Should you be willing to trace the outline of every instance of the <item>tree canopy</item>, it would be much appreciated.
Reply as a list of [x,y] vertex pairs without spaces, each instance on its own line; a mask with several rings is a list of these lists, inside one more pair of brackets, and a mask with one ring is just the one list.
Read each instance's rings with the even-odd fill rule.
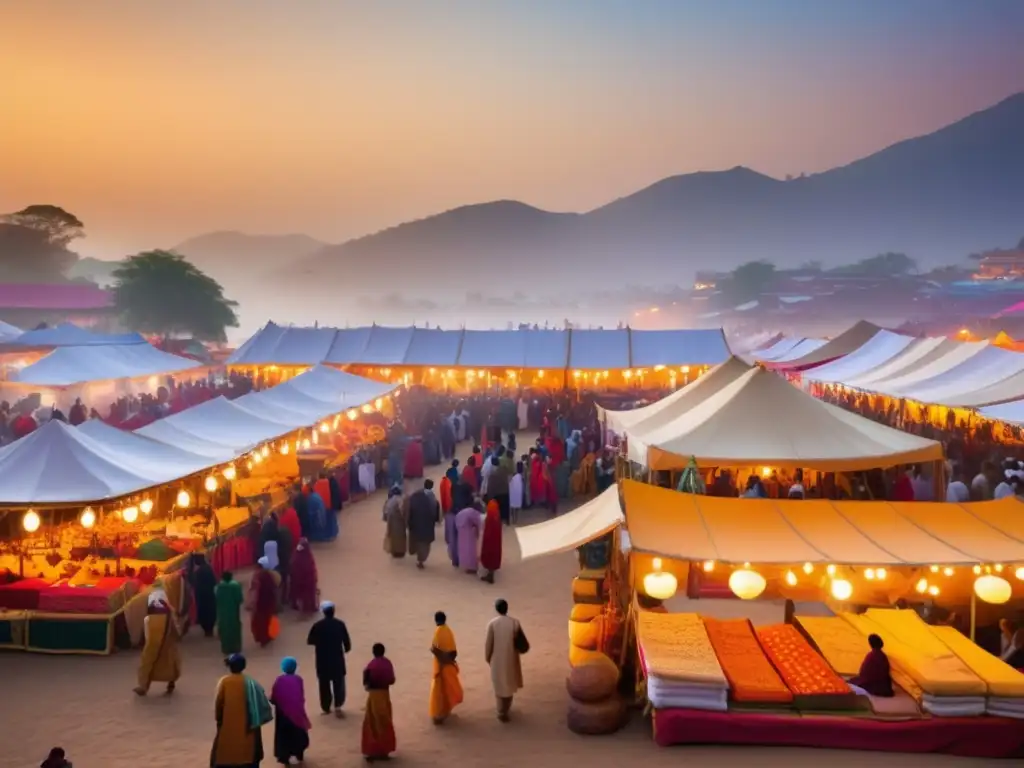
[[201,340],[222,341],[226,339],[226,328],[239,325],[235,311],[237,303],[226,298],[221,285],[178,254],[162,250],[153,250],[130,257],[115,270],[115,302],[127,326],[142,332],[166,335],[186,334]]
[[78,218],[58,206],[48,205],[31,205],[15,213],[0,215],[0,279],[15,282],[52,282],[64,279],[68,271],[77,261],[77,255],[68,249],[69,242],[84,235],[83,224]]
[[746,262],[734,270],[721,288],[729,300],[735,302],[746,302],[757,298],[768,285],[774,280],[776,273],[775,264],[762,260]]
[[852,265],[837,268],[834,272],[838,274],[858,275],[876,277],[891,277],[907,275],[917,271],[917,264],[915,260],[903,253],[889,252],[863,259]]

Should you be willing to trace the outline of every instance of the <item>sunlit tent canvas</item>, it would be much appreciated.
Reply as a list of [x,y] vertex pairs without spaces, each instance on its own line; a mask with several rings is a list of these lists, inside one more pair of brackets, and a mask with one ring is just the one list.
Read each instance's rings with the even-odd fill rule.
[[143,337],[136,333],[120,334],[102,334],[81,328],[71,323],[63,323],[56,326],[26,331],[5,343],[13,347],[28,348],[99,345],[117,345],[145,343]]
[[776,358],[771,364],[778,367],[795,370],[804,369],[841,358],[861,347],[882,330],[877,326],[865,321],[860,321],[852,327],[838,336],[799,355],[791,353],[782,358]]
[[622,523],[623,519],[617,486],[613,485],[598,496],[572,511],[541,523],[516,528],[515,533],[519,542],[522,559],[526,559],[571,550],[612,530]]
[[627,430],[629,459],[657,470],[684,468],[692,454],[701,466],[749,466],[762,464],[829,471],[849,471],[943,459],[942,447],[938,442],[907,434],[815,399],[770,371],[755,367],[695,407],[671,420],[642,429]]
[[927,354],[897,373],[882,377],[878,376],[878,371],[862,378],[856,378],[846,384],[851,387],[898,397],[900,392],[940,375],[970,360],[988,346],[987,342],[959,342],[944,340],[931,353]]
[[903,352],[916,340],[912,337],[883,330],[873,336],[862,346],[841,358],[807,370],[803,374],[804,380],[826,383],[843,383],[854,377],[863,375],[892,360]]
[[20,384],[50,387],[64,387],[91,382],[120,379],[128,379],[170,374],[202,367],[197,361],[164,352],[145,342],[131,344],[122,344],[71,346],[58,347],[37,361],[12,374],[11,380]]

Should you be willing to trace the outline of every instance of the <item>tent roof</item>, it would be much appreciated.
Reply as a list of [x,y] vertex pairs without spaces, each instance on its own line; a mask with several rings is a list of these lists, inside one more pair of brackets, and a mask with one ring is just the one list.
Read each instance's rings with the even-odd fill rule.
[[1024,355],[995,346],[989,345],[959,364],[924,381],[905,388],[901,396],[923,403],[950,404],[950,402],[979,389],[1002,382],[1016,374],[1024,373]]
[[515,529],[523,560],[545,555],[568,551],[609,532],[621,524],[624,518],[621,510],[618,487],[614,484],[599,495],[572,511],[547,521]]
[[783,337],[765,349],[753,351],[749,357],[761,362],[769,362],[773,361],[778,357],[785,355],[804,340],[804,338]]
[[462,343],[463,332],[459,330],[422,329],[416,328],[413,333],[403,360],[404,365],[417,366],[427,366],[450,367],[457,364]]
[[569,360],[568,367],[575,369],[593,370],[610,369],[627,369],[631,367],[630,352],[630,332],[626,329],[611,329],[609,330],[572,330],[569,344]]
[[907,372],[926,365],[948,353],[957,343],[944,338],[924,338],[915,341],[890,360],[869,371],[852,376],[842,383],[855,388],[864,388],[875,382],[902,375]]
[[132,344],[145,343],[143,337],[137,333],[121,334],[102,334],[87,330],[70,323],[64,323],[56,326],[27,331],[6,343],[14,346],[25,347],[51,347],[120,344]]
[[6,342],[23,334],[23,330],[6,322],[0,321],[0,342]]
[[[543,332],[519,330],[499,331],[468,330],[464,332],[458,363],[459,367],[480,368],[496,368],[500,367],[517,368],[526,367],[528,334]],[[565,368],[564,361],[554,368]]]
[[[985,406],[992,406],[981,411],[988,418],[995,418],[987,414],[992,411],[992,407],[999,407],[999,412],[1009,413],[1013,411],[1000,407],[1014,405],[1013,401],[1024,400],[1024,372],[1017,372],[999,381],[967,391],[962,391],[945,398],[942,404],[955,407],[981,408]],[[998,419],[1006,421],[1018,421],[1015,419]]]
[[787,355],[784,361],[778,358],[771,363],[787,368],[803,368],[827,362],[844,356],[863,346],[867,341],[882,330],[873,324],[865,321],[860,321],[852,327],[833,339],[822,345],[810,350],[801,356]]
[[202,471],[216,463],[227,462],[235,459],[236,453],[225,447],[214,457],[189,451],[185,448],[146,437],[135,432],[122,430],[107,424],[99,419],[93,419],[80,424],[78,431],[113,451],[129,454],[145,464],[152,464],[159,468],[171,470],[180,478]]
[[883,379],[876,379],[868,383],[855,382],[847,384],[852,387],[895,397],[906,397],[917,387],[973,359],[988,346],[988,342],[952,342],[941,347],[945,352],[937,356],[929,355],[922,358],[899,374]]
[[416,330],[412,327],[394,327],[372,326],[369,338],[361,359],[356,362],[372,365],[402,365]]
[[913,337],[882,330],[870,338],[864,345],[841,358],[806,371],[803,375],[806,380],[828,383],[843,383],[851,378],[868,373],[903,353],[915,341]]
[[1023,503],[1015,499],[964,504],[915,502],[906,503],[804,500],[735,499],[686,494],[629,480],[622,481],[626,524],[634,551],[691,561],[712,560],[728,563],[827,563],[857,565],[921,565],[936,564],[965,565],[986,562],[1010,562],[1024,559]]
[[692,454],[702,466],[743,466],[764,465],[811,468],[826,471],[848,471],[943,459],[942,444],[896,430],[819,400],[788,383],[784,378],[761,368],[752,369],[702,402],[669,421],[663,421],[647,429],[630,430],[628,444],[629,458],[658,470],[684,467]]
[[607,425],[608,429],[619,434],[628,434],[633,429],[644,431],[670,420],[703,402],[708,398],[749,371],[752,367],[735,356],[673,393],[649,405],[631,410],[619,411],[605,409],[598,406],[598,415]]
[[362,360],[370,340],[372,327],[358,327],[338,330],[324,362],[339,365],[352,364]]
[[12,375],[11,380],[20,383],[41,386],[61,387],[96,381],[135,378],[171,373],[201,367],[199,362],[162,351],[147,343],[119,344],[58,347],[39,360]]
[[156,442],[127,433],[117,440],[94,427],[90,430],[81,430],[56,420],[51,420],[29,435],[0,450],[0,503],[11,505],[84,503],[116,498],[176,480],[202,470],[215,463],[198,456],[192,457]]
[[154,422],[137,430],[136,434],[182,447],[187,450],[208,455],[210,449],[203,444],[232,448],[236,453],[242,453],[266,441],[277,438],[295,429],[295,425],[276,421],[239,406],[223,397],[219,397],[192,407]]
[[804,338],[790,349],[777,355],[773,360],[763,362],[768,362],[774,365],[780,365],[787,364],[791,361],[801,359],[813,353],[824,346],[829,343],[827,339],[809,338]]
[[[719,328],[707,330],[700,329],[686,330],[630,330],[630,355],[632,368],[648,368],[660,365],[670,366],[683,365],[717,365],[728,359],[731,353],[723,331]],[[573,340],[574,346],[576,337],[574,333]]]

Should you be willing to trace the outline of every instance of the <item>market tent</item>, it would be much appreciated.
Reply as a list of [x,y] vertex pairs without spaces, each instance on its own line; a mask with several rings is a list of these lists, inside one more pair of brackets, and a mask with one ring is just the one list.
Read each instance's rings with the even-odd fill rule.
[[346,365],[360,362],[364,357],[365,351],[369,343],[372,327],[358,327],[338,330],[326,357],[323,362],[338,365]]
[[842,383],[853,388],[864,388],[875,382],[895,377],[924,366],[930,365],[932,361],[939,359],[958,346],[958,342],[935,337],[919,339],[913,342],[900,353],[888,361],[869,371],[852,376]]
[[987,406],[1011,405],[1013,401],[1024,400],[1024,372],[1019,372],[999,381],[967,391],[963,391],[945,398],[942,404],[952,407],[981,408]]
[[23,334],[23,330],[6,322],[0,321],[0,343],[5,343]]
[[799,356],[789,353],[782,359],[776,358],[771,364],[790,369],[802,369],[828,362],[847,355],[866,344],[872,337],[879,333],[882,329],[867,321],[860,321],[852,327],[826,343],[816,347]]
[[359,363],[367,365],[399,366],[403,364],[415,331],[412,326],[399,328],[379,326],[374,325],[371,330],[367,346]]
[[628,451],[630,459],[656,470],[684,468],[693,455],[700,466],[748,466],[765,465],[833,471],[852,471],[943,459],[942,444],[896,430],[817,399],[790,384],[782,377],[760,367],[752,369],[696,406],[668,421],[628,432]]
[[[722,328],[708,330],[629,330],[631,368],[652,368],[659,365],[670,366],[697,365],[718,365],[729,358],[730,351]],[[576,335],[574,332],[573,343],[575,348]]]
[[826,383],[842,383],[854,377],[868,373],[891,360],[902,353],[915,341],[913,337],[882,330],[867,341],[864,345],[843,357],[804,372],[803,376],[804,380]]
[[[472,368],[511,368],[516,369],[524,367],[527,355],[527,340],[529,332],[522,330],[494,331],[465,330],[463,336],[459,357],[457,361],[457,366]],[[564,359],[562,364],[554,367],[564,367]]]
[[946,404],[957,397],[978,389],[1000,382],[1016,374],[1024,372],[1024,354],[989,345],[960,364],[926,380],[902,389],[902,397],[923,403]]
[[133,461],[149,466],[156,470],[166,470],[182,478],[204,470],[217,463],[227,462],[235,459],[236,453],[228,448],[224,448],[214,457],[191,452],[179,446],[155,440],[133,432],[122,430],[107,424],[99,419],[92,419],[77,427],[79,432],[107,448],[112,452],[126,454],[132,457]]
[[408,346],[403,362],[407,366],[432,366],[449,368],[456,365],[459,357],[463,333],[462,331],[447,331],[439,329],[415,328]]
[[226,361],[226,365],[269,365],[275,363],[275,351],[278,344],[284,336],[286,329],[272,322],[268,323],[233,352]]
[[901,374],[867,383],[857,381],[846,384],[848,386],[894,397],[903,397],[916,386],[935,378],[971,360],[989,346],[987,342],[950,342],[953,346],[944,347],[945,353],[940,356],[929,358],[927,363],[923,357],[917,364],[906,369]]
[[545,329],[513,331],[525,335],[526,339],[524,360],[521,367],[525,369],[538,370],[550,369],[555,370],[569,368],[569,360],[571,332],[565,330]]
[[335,337],[336,329],[326,328],[293,327],[284,329],[284,333],[275,348],[273,364],[284,366],[302,366],[318,364],[326,358]]
[[73,346],[146,343],[143,337],[137,333],[121,334],[102,334],[87,330],[70,323],[63,323],[56,326],[27,331],[4,343],[11,346],[26,348]]
[[680,493],[626,479],[622,483],[626,525],[633,551],[681,560],[731,563],[873,565],[972,565],[976,563],[1021,561],[1024,557],[1024,542],[1006,532],[1015,528],[1024,513],[1024,503],[1013,497],[998,501],[962,504],[917,502],[738,499]]
[[[118,450],[110,444],[98,441],[84,431],[52,419],[29,435],[0,450],[0,505],[84,503],[120,497],[176,480],[191,473],[179,462],[164,463],[160,459],[165,450],[157,444],[140,438],[132,451]],[[195,459],[198,464],[192,471],[204,469],[201,459]]]
[[569,362],[568,367],[580,370],[627,369],[631,367],[630,354],[630,332],[626,329],[572,330],[569,342]]
[[207,455],[210,449],[203,444],[226,446],[240,454],[272,439],[278,438],[294,430],[294,425],[275,421],[267,417],[263,417],[235,404],[223,397],[219,397],[166,417],[139,429],[135,433],[163,442],[178,446],[190,451]]
[[755,351],[750,354],[751,358],[760,362],[770,362],[788,353],[805,339],[803,338],[783,337],[770,346],[764,349]]
[[146,342],[131,344],[71,346],[58,347],[37,361],[10,376],[10,380],[21,384],[52,387],[63,387],[105,380],[138,378],[173,373],[201,367],[198,361],[163,352]]
[[618,487],[613,485],[599,495],[572,511],[541,523],[514,528],[523,560],[545,555],[573,550],[585,543],[606,534],[621,524],[624,518],[621,510]]
[[649,405],[631,410],[620,411],[610,410],[597,406],[599,420],[603,421],[608,429],[618,434],[628,434],[633,429],[643,431],[670,420],[705,401],[709,397],[751,370],[751,366],[735,356],[677,391]]
[[804,358],[829,343],[827,339],[806,338],[799,341],[793,348],[786,352],[780,354],[770,361],[763,361],[774,365],[787,365],[790,361]]

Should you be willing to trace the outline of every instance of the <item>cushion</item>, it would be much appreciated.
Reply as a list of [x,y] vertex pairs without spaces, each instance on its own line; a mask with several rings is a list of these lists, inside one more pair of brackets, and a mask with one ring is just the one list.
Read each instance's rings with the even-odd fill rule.
[[573,699],[583,702],[595,702],[604,700],[616,693],[620,675],[618,668],[612,660],[603,654],[598,654],[598,656],[572,669],[566,680],[567,691]]

